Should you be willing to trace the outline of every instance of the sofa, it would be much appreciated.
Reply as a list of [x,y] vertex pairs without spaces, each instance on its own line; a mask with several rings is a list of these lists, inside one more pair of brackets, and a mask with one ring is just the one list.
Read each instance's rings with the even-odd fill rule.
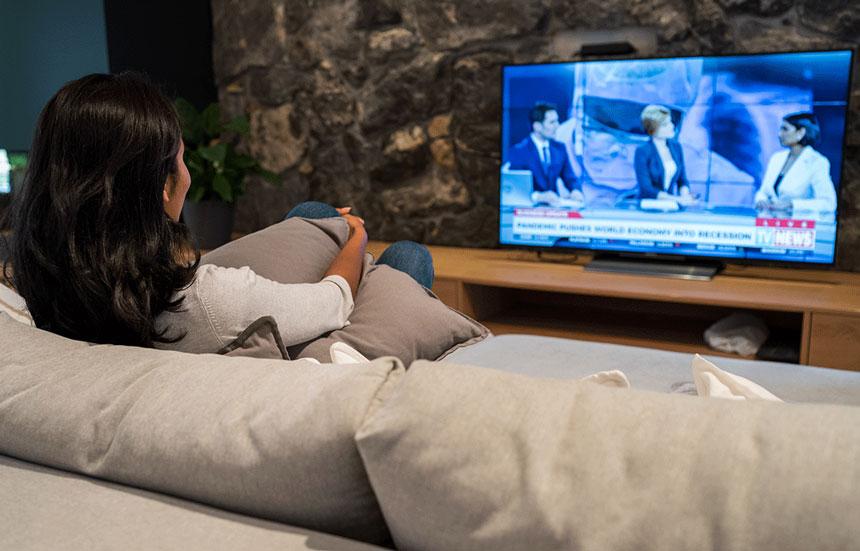
[[[639,348],[521,335],[491,337],[453,352],[440,362],[414,361],[407,370],[396,357],[345,365],[183,353],[81,343],[52,335],[0,312],[0,490],[6,498],[0,518],[0,549],[549,549],[848,549],[859,539],[860,490],[860,374],[785,364],[713,358],[723,369],[761,384],[787,403],[706,399],[692,395],[691,355]],[[611,388],[578,380],[597,371],[615,369],[625,372],[632,389]]]
[[[0,492],[7,497],[0,510],[0,549],[493,549],[798,549],[848,549],[860,540],[860,374],[805,366],[710,357],[727,377],[740,377],[767,390],[746,399],[702,398],[692,355],[640,348],[525,335],[491,336],[484,326],[451,309],[405,275],[367,258],[349,326],[308,342],[284,347],[274,319],[263,317],[244,328],[217,354],[195,354],[78,342],[34,328],[21,298],[0,284]],[[341,219],[307,220],[292,218],[208,253],[202,261],[223,266],[251,266],[258,275],[285,283],[318,282],[349,232]],[[360,353],[348,361],[333,353],[339,342]]]

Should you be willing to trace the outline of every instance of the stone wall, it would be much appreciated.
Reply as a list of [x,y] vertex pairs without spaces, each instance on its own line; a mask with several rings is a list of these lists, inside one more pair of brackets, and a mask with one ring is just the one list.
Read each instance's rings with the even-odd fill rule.
[[[284,175],[281,188],[253,180],[238,207],[237,231],[252,231],[278,220],[289,207],[308,198],[354,207],[366,220],[371,239],[410,239],[436,244],[491,246],[496,242],[500,117],[499,68],[502,64],[574,60],[580,43],[602,37],[642,36],[639,55],[689,55],[835,48],[854,45],[860,33],[860,12],[851,0],[432,0],[213,0],[214,57],[219,96],[228,113],[249,112],[252,131],[244,146],[262,159],[265,166]],[[840,268],[860,270],[860,82],[855,77],[848,154],[841,195],[842,229],[838,255]]]

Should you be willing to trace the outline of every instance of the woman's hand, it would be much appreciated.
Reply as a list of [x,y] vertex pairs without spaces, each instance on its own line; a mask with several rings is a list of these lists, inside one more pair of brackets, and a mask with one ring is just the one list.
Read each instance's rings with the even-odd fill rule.
[[349,226],[349,237],[338,255],[334,258],[325,275],[339,275],[346,280],[355,299],[362,276],[364,256],[368,238],[362,218],[350,214],[351,206],[336,209],[341,216],[345,218]]
[[779,198],[771,203],[771,209],[777,211],[791,211],[793,205],[791,199]]
[[789,199],[783,198],[779,198],[772,201],[758,201],[755,206],[759,210],[765,210],[781,212],[793,211],[793,202]]
[[681,195],[677,196],[677,202],[682,206],[687,206],[687,207],[695,205],[697,203],[697,199],[693,196],[689,194],[685,195]]
[[364,220],[357,216],[350,214],[351,207],[344,207],[335,209],[340,213],[340,215],[346,219],[349,227],[349,239],[356,235],[365,239],[367,239],[367,234],[364,225]]
[[683,206],[693,206],[698,202],[697,197],[693,195],[690,191],[688,187],[682,187],[679,195],[677,199],[678,203]]

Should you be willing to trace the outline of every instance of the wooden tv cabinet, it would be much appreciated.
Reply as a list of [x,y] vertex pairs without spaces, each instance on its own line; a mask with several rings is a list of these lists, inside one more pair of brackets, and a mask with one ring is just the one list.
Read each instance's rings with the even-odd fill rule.
[[[798,363],[860,371],[860,274],[842,272],[741,266],[730,265],[711,281],[691,281],[644,276],[586,272],[584,266],[591,256],[572,257],[527,251],[475,249],[431,246],[437,278],[432,290],[446,303],[488,326],[495,334],[521,333],[625,344],[692,353],[722,354],[706,346],[702,332],[712,323],[735,311],[751,312],[765,320],[775,340],[784,349],[792,350]],[[372,241],[368,250],[378,256],[386,244]]]

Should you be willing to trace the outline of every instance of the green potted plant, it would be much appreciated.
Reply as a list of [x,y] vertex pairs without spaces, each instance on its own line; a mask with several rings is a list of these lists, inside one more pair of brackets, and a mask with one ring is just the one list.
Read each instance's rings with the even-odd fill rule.
[[13,192],[22,185],[26,170],[27,160],[27,153],[17,152],[15,153],[9,153],[8,157],[10,165],[10,178],[11,188]]
[[230,135],[245,135],[250,131],[247,117],[239,116],[222,123],[220,106],[216,103],[209,104],[201,113],[187,100],[180,98],[174,102],[181,120],[185,149],[184,160],[191,176],[191,183],[183,210],[183,219],[197,239],[201,249],[213,249],[229,241],[232,232],[235,201],[244,193],[246,176],[256,174],[274,183],[281,183],[278,175],[263,169],[255,159],[236,150]]

